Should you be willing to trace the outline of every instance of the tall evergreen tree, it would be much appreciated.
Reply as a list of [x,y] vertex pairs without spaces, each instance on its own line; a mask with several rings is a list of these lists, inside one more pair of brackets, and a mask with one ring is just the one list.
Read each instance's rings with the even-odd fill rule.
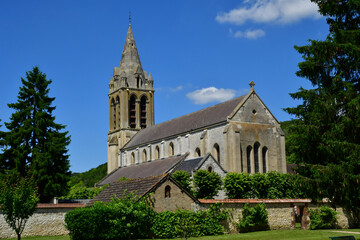
[[304,61],[300,63],[297,76],[306,78],[311,81],[313,88],[308,90],[301,87],[297,93],[290,94],[292,98],[302,100],[302,104],[285,110],[296,117],[289,126],[288,147],[291,154],[289,158],[292,162],[301,163],[302,167],[298,168],[299,173],[307,177],[308,186],[314,199],[320,199],[327,196],[334,205],[339,204],[351,211],[356,222],[360,224],[360,107],[360,0],[310,0],[319,6],[319,12],[326,17],[329,25],[329,34],[324,41],[310,40],[308,45],[294,47],[303,57]]
[[3,173],[16,172],[23,176],[30,174],[36,181],[41,201],[47,201],[53,197],[67,194],[67,183],[70,176],[67,145],[71,142],[67,131],[63,131],[66,126],[55,123],[55,118],[53,114],[55,107],[51,105],[55,98],[49,97],[49,85],[52,81],[46,79],[46,75],[40,71],[38,67],[34,67],[33,70],[26,73],[26,79],[21,78],[23,86],[20,89],[16,103],[7,104],[16,111],[10,116],[10,122],[6,122],[5,125],[8,130],[7,132],[2,132],[4,144],[4,149],[0,156],[1,170]]

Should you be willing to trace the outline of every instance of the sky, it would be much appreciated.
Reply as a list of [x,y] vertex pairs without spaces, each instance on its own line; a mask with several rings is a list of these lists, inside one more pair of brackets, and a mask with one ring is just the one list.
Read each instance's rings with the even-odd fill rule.
[[[0,0],[0,119],[4,122],[8,122],[13,110],[8,108],[7,104],[16,102],[22,77],[36,65],[52,82],[49,95],[56,98],[54,102],[56,122],[65,125],[71,136],[71,143],[68,147],[70,156],[71,172],[84,172],[107,161],[108,108],[108,86],[114,67],[119,66],[129,22],[129,12],[131,12],[131,24],[143,69],[153,75],[155,94],[155,122],[160,123],[241,95],[247,94],[250,89],[249,82],[255,82],[255,90],[266,105],[279,121],[289,120],[293,117],[284,112],[283,108],[296,106],[299,102],[292,99],[288,94],[297,91],[300,87],[311,88],[309,81],[296,76],[298,63],[302,61],[302,57],[293,47],[307,45],[309,39],[324,40],[328,33],[328,26],[325,19],[317,11],[317,6],[308,0],[186,0],[162,1],[134,0],[129,1],[111,0],[63,0],[59,1],[33,0],[24,0],[12,1]],[[4,125],[1,130],[6,131]]]

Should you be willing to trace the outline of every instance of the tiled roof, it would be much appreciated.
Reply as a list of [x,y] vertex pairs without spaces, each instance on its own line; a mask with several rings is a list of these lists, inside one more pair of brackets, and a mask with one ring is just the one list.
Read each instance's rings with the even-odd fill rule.
[[35,207],[38,209],[45,209],[62,208],[74,208],[83,207],[86,205],[82,203],[64,203],[54,204],[44,203],[40,203]]
[[123,149],[128,149],[140,145],[152,142],[153,141],[162,139],[191,131],[197,129],[219,123],[227,120],[227,118],[241,102],[247,95],[244,95],[222,103],[197,111],[174,119],[155,125],[142,129],[125,145]]
[[190,174],[192,174],[192,170],[193,172],[195,169],[200,163],[203,159],[205,157],[198,157],[200,158],[191,159],[182,161],[174,170],[175,171],[185,171],[189,173]]
[[226,203],[230,204],[228,203],[311,203],[311,199],[199,199],[199,202],[203,204],[207,204],[222,203],[226,204]]
[[108,175],[103,179],[97,183],[97,186],[100,186],[118,181],[119,178],[124,177],[131,179],[143,178],[146,177],[155,176],[167,173],[173,169],[181,160],[186,159],[184,158],[188,155],[184,154],[186,155],[181,155],[169,157],[164,159],[160,159],[149,162],[142,163],[137,165],[133,165],[119,168],[115,171]]
[[110,202],[113,197],[121,198],[125,194],[129,193],[133,193],[140,197],[141,197],[149,191],[167,175],[165,175],[143,178],[135,179],[119,182],[114,182],[112,183],[102,191],[101,191],[99,195],[92,199],[88,205],[92,205],[94,202],[99,201],[106,202]]

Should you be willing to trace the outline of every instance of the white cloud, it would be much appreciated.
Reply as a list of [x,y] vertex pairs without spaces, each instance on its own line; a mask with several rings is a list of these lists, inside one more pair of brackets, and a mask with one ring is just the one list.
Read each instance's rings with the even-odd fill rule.
[[[239,38],[256,39],[265,36],[265,32],[263,30],[259,29],[255,30],[248,30],[244,32],[240,31],[236,31],[233,35],[234,37]],[[232,30],[230,32],[232,35]]]
[[237,8],[230,11],[226,13],[221,13],[217,15],[216,20],[221,23],[232,23],[238,25],[242,25],[247,21],[251,21],[257,23],[278,23],[287,24],[298,21],[305,18],[319,18],[318,7],[315,3],[313,3],[308,0],[255,0],[251,1],[245,0],[244,3],[247,6]]
[[236,91],[232,89],[218,89],[214,87],[207,87],[209,88],[205,88],[191,92],[186,95],[193,103],[198,104],[204,104],[212,102],[223,102],[232,99],[235,95]]
[[169,90],[173,92],[177,92],[183,89],[183,86],[179,85],[181,86],[177,86],[176,88],[171,88],[170,86]]

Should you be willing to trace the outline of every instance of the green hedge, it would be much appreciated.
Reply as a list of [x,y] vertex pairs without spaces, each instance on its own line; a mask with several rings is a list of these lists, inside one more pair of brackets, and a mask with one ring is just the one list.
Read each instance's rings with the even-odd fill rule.
[[84,208],[78,208],[66,213],[65,218],[66,226],[70,233],[70,238],[73,240],[104,240],[127,239],[132,239],[147,238],[150,234],[150,230],[155,213],[151,207],[144,201],[137,201],[133,196],[129,196],[122,199],[115,199],[109,203],[96,202],[93,206]]
[[269,230],[268,219],[268,214],[264,203],[258,204],[254,207],[250,207],[248,203],[246,203],[243,208],[242,211],[242,217],[239,217],[239,222],[237,225],[238,231],[243,233],[246,232],[260,231],[265,230]]
[[195,237],[213,235],[217,235],[224,234],[225,230],[221,223],[225,221],[228,217],[228,212],[220,209],[220,204],[213,204],[209,210],[201,211],[194,212],[186,210],[178,210],[174,212],[166,211],[159,213],[155,216],[154,223],[152,230],[155,236],[159,238],[166,238],[185,237],[183,238],[191,237]]
[[337,212],[330,208],[331,207],[324,206],[319,207],[321,208],[311,209],[309,210],[310,214],[310,229],[314,230],[315,229],[329,229],[336,228],[337,222]]
[[297,175],[284,174],[277,172],[270,172],[263,174],[259,173],[251,175],[247,173],[228,173],[224,180],[224,187],[228,198],[233,199],[260,198],[273,199],[296,198],[302,198],[306,197],[301,186],[299,178]]

